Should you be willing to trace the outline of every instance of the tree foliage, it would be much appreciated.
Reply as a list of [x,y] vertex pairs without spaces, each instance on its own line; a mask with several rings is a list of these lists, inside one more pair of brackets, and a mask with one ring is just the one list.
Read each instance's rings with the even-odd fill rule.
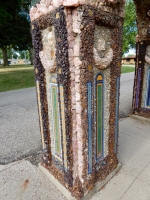
[[123,50],[122,48],[123,54],[129,52],[129,50],[135,48],[136,40],[137,28],[136,19],[136,15],[135,6],[133,0],[126,0],[125,13],[124,25],[123,30]]
[[0,1],[0,49],[1,47],[3,53],[3,57],[5,61],[5,65],[7,65],[7,49],[11,47],[11,48],[22,51],[23,50],[27,50],[32,47],[31,37],[30,30],[30,23],[28,10],[28,6],[21,0],[11,0],[7,1]]

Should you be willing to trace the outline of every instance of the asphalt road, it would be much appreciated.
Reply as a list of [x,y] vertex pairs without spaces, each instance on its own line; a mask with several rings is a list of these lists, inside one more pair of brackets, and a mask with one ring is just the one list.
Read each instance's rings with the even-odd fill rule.
[[[0,93],[0,164],[4,164],[35,154],[40,151],[41,147],[41,139],[39,129],[39,125],[38,112],[36,100],[36,93],[35,88],[25,89],[6,92]],[[120,117],[126,117],[131,111],[132,101],[133,81],[134,73],[129,73],[127,74],[123,74],[121,78],[120,113]]]
[[4,92],[0,93],[0,164],[8,163],[13,161],[16,160],[20,159],[29,155],[37,153],[41,148],[41,141],[39,129],[38,113],[36,99],[36,94],[35,87],[33,88],[25,89],[6,92]]

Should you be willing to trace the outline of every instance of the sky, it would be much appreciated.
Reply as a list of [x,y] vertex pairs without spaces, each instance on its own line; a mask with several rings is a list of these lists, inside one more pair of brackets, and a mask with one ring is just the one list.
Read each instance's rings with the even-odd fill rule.
[[135,55],[136,54],[136,50],[134,49],[130,49],[128,53],[124,54],[125,56],[132,55],[130,54]]

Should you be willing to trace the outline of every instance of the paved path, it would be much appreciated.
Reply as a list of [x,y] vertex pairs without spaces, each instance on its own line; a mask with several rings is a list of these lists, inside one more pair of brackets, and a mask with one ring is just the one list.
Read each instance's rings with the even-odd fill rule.
[[34,153],[37,153],[41,148],[41,141],[39,129],[39,123],[37,106],[36,99],[36,95],[35,86],[34,88],[18,90],[6,92],[1,92],[0,95],[0,163],[7,163],[21,158],[24,156],[30,155]]
[[[127,118],[120,121],[119,151],[119,161],[123,165],[119,173],[111,179],[105,187],[91,198],[90,200],[150,200],[150,136],[149,132],[150,128],[150,123],[140,122],[129,118]],[[0,166],[0,200],[66,200],[66,198],[62,195],[42,172],[38,168],[34,166],[28,161],[23,160],[18,162],[3,166]]]
[[121,79],[120,94],[120,117],[123,118],[128,116],[132,111],[132,102],[133,92],[134,76],[134,72],[130,73],[126,73],[121,75]]
[[[8,163],[26,156],[31,155],[38,152],[41,148],[41,139],[39,129],[39,122],[37,109],[36,96],[35,88],[25,89],[6,92],[0,93],[0,163]],[[120,117],[126,117],[131,111],[132,99],[133,81],[133,77],[134,73],[130,73],[126,74],[123,74],[121,78],[121,90],[120,113]]]

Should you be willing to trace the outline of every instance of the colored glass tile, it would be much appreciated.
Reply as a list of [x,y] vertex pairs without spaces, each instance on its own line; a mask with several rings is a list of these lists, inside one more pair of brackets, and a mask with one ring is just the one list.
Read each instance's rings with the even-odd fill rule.
[[99,159],[102,155],[103,157],[103,76],[100,74],[99,74],[96,79],[96,128],[97,126],[96,131],[97,129],[96,134],[96,147],[97,159]]
[[62,85],[60,85],[60,103],[61,111],[62,125],[62,129],[63,141],[63,145],[64,159],[64,167],[66,171],[67,169],[67,148],[66,133],[66,129],[65,118],[65,114],[64,99],[64,89]]
[[37,98],[38,102],[39,114],[41,129],[42,143],[43,150],[44,148],[45,150],[46,145],[45,147],[44,137],[43,126],[42,115],[41,106],[40,95],[39,82],[40,81],[36,81],[37,91]]
[[88,99],[88,173],[90,174],[92,171],[92,84],[93,83],[89,82],[87,84],[88,95],[87,93]]
[[149,67],[148,74],[147,87],[147,91],[146,104],[147,107],[150,107],[150,69]]
[[62,154],[61,145],[61,136],[60,119],[59,107],[58,96],[58,87],[56,82],[57,82],[56,78],[52,76],[50,85],[51,97],[51,106],[52,116],[51,123],[52,129],[52,133],[51,133],[54,137],[54,156],[55,156],[59,159],[61,159],[62,155],[60,154]]
[[138,69],[138,73],[137,86],[136,95],[136,99],[135,104],[137,108],[139,104],[140,87],[141,81],[141,68]]
[[118,125],[119,111],[119,98],[120,84],[120,77],[117,77],[116,80],[116,115],[115,130],[115,147],[114,152],[117,153],[118,138]]

